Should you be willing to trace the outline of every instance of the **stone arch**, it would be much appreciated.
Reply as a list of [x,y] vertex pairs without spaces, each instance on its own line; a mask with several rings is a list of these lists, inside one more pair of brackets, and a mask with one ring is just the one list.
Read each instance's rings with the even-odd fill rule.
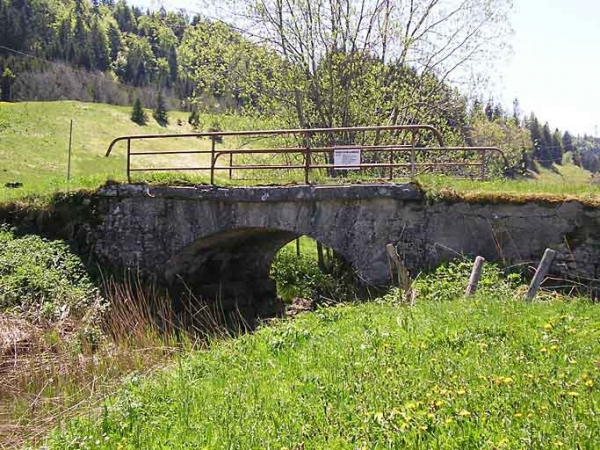
[[[312,236],[299,232],[271,228],[243,227],[210,234],[199,238],[172,256],[168,262],[164,274],[164,278],[170,287],[172,297],[180,300],[186,295],[200,301],[210,304],[218,304],[225,312],[238,311],[252,328],[257,317],[269,317],[277,314],[282,307],[277,298],[276,284],[270,277],[270,268],[276,253],[286,244],[303,235]],[[320,242],[331,248],[347,261],[346,255],[329,242]]]

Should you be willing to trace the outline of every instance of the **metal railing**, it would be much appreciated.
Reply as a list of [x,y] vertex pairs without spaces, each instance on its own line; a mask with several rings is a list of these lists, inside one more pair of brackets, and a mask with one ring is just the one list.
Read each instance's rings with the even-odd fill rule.
[[[446,147],[440,132],[430,125],[397,125],[385,126],[268,130],[250,131],[234,131],[176,134],[157,134],[121,136],[111,142],[105,156],[108,158],[117,142],[126,141],[126,161],[127,179],[131,183],[131,172],[210,171],[210,183],[214,185],[216,171],[227,171],[231,180],[234,171],[257,170],[261,169],[274,170],[304,170],[304,182],[309,184],[311,170],[349,170],[382,169],[386,170],[388,179],[394,179],[394,169],[408,169],[413,180],[419,168],[457,167],[471,167],[477,169],[481,180],[485,180],[489,154],[496,154],[501,158],[504,168],[508,168],[508,159],[501,149],[494,147]],[[211,150],[139,151],[132,151],[132,141],[151,139],[184,139],[187,138],[207,138],[211,140]],[[210,155],[210,165],[193,167],[132,167],[132,158],[142,156],[165,155],[191,155]],[[298,145],[290,147],[235,149],[228,148],[218,149],[217,145],[222,143],[225,137],[245,138],[292,137]],[[362,153],[387,154],[387,162],[374,161],[344,166],[333,162],[336,150],[360,149]],[[299,155],[300,162],[288,162],[284,164],[234,163],[235,155]],[[427,162],[422,162],[418,155],[429,155],[430,152],[446,155],[473,152],[480,156],[476,159]],[[344,140],[355,142],[356,136],[362,132],[363,143],[333,144],[321,144],[311,145],[314,141],[321,142],[334,134],[340,134]],[[429,133],[429,142],[433,136],[438,146],[425,146],[419,138],[424,133]],[[402,141],[381,144],[381,135],[388,132],[388,139]],[[366,133],[374,134],[374,143],[370,145],[364,144]],[[397,155],[408,152],[408,161],[397,161]],[[229,156],[228,165],[218,165],[219,159]],[[329,155],[323,161],[314,155]],[[406,143],[406,133],[410,135],[410,144]]]

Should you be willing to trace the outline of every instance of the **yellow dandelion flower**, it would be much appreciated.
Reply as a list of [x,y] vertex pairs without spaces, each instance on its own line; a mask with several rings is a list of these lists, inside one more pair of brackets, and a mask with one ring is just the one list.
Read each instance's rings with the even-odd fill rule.
[[467,417],[471,416],[471,413],[468,411],[463,409],[459,412],[459,416],[463,417]]
[[458,391],[457,389],[457,394],[460,395],[464,395],[466,394],[466,390],[464,389],[459,389]]
[[547,323],[544,325],[544,329],[548,331],[551,330],[552,330],[553,326],[551,325],[553,324]]
[[556,447],[563,447],[564,445],[565,444],[561,441],[557,441],[555,444]]
[[428,413],[427,416],[430,419],[435,419],[435,414],[433,413]]
[[433,406],[434,408],[438,408],[442,406],[443,406],[444,402],[441,400],[437,400],[433,402]]
[[428,429],[427,425],[421,425],[420,428],[422,431],[427,431]]
[[503,383],[509,385],[513,384],[514,380],[510,377],[505,377],[503,381],[505,382]]
[[546,347],[542,347],[540,350],[541,353],[546,353],[548,351]]
[[514,414],[514,417],[518,419],[521,418],[522,418],[523,415],[521,415],[523,414],[518,412]]
[[593,387],[594,385],[594,381],[590,379],[585,382],[585,385],[589,388]]
[[531,380],[532,380],[536,377],[532,374],[528,374],[527,377]]
[[558,349],[558,345],[555,344],[551,346],[550,349],[554,351]]
[[574,391],[571,391],[566,394],[569,396],[575,398],[579,396],[579,393],[578,393]]
[[445,421],[446,422],[444,423],[448,425],[453,423],[455,421],[451,418],[447,418]]

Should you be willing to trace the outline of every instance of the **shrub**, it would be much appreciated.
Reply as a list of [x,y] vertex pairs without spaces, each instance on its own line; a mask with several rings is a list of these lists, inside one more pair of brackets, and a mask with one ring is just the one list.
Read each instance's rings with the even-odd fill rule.
[[293,246],[287,246],[280,250],[273,262],[271,269],[271,277],[276,281],[278,293],[286,302],[296,298],[306,298],[317,300],[324,295],[329,299],[349,298],[353,295],[352,288],[352,283],[349,278],[350,274],[344,272],[342,265],[338,262],[334,262],[332,273],[323,273],[320,269],[314,253],[297,255]]
[[[210,132],[219,132],[223,131],[223,128],[221,124],[218,119],[215,118],[212,122],[208,130]],[[219,137],[215,138],[215,142],[219,143],[223,143],[223,139],[220,135]]]
[[[432,273],[419,277],[412,286],[417,290],[419,300],[440,301],[452,300],[463,296],[467,285],[472,268],[472,262],[466,259],[443,263]],[[510,297],[514,293],[514,289],[522,282],[519,274],[505,274],[497,265],[486,263],[483,267],[481,277],[478,286],[478,293],[495,297],[502,296]]]
[[162,126],[166,126],[169,122],[168,123],[168,118],[167,111],[163,96],[162,91],[159,91],[157,95],[156,104],[153,114],[154,119],[156,120],[158,124]]
[[70,315],[83,316],[91,306],[99,302],[100,294],[89,278],[80,259],[70,251],[69,247],[63,241],[50,241],[34,235],[16,237],[13,231],[5,227],[0,227],[0,306],[0,310],[12,310],[35,319],[45,319],[50,320],[64,318]]
[[148,119],[146,114],[143,109],[140,99],[138,97],[135,101],[132,112],[131,119],[133,122],[141,126],[146,124]]
[[192,126],[194,130],[199,130],[201,127],[200,116],[197,110],[193,110],[188,118],[188,123]]

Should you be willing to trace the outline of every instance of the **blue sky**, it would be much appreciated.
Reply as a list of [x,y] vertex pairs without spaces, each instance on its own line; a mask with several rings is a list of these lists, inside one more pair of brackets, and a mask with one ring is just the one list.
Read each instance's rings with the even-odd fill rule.
[[[552,127],[558,127],[576,134],[598,134],[596,128],[600,126],[600,0],[514,0],[515,7],[512,22],[515,33],[511,40],[513,52],[509,60],[499,66],[493,87],[493,96],[511,110],[513,98],[518,98],[523,112],[528,113],[533,110],[541,121],[548,121]],[[169,8],[178,8],[202,10],[203,0],[131,0],[134,4],[156,6],[162,4]]]

